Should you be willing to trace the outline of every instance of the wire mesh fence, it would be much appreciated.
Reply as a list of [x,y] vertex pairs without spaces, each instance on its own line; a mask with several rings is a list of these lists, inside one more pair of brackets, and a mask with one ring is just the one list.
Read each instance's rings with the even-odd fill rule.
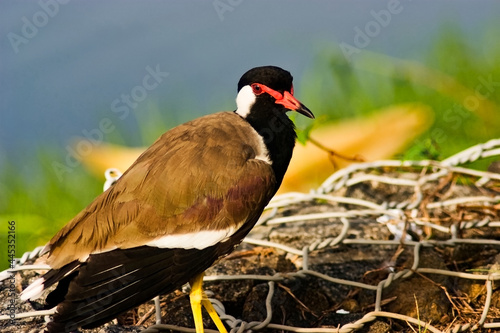
[[[500,329],[500,292],[495,288],[500,277],[500,173],[473,170],[465,165],[478,160],[500,156],[500,140],[496,139],[470,148],[443,161],[399,161],[393,160],[354,164],[333,174],[319,188],[307,193],[286,193],[274,198],[250,235],[243,242],[241,252],[251,249],[271,249],[290,264],[283,270],[264,270],[265,274],[259,274],[259,268],[228,271],[223,268],[230,258],[220,262],[204,277],[209,290],[219,290],[217,284],[251,280],[251,290],[261,285],[260,303],[265,309],[260,316],[245,316],[245,311],[226,310],[224,298],[216,291],[208,295],[220,316],[232,332],[264,331],[297,332],[368,332],[375,322],[385,323],[387,331],[470,332],[493,332]],[[17,271],[39,269],[45,267],[24,264],[36,258],[38,249],[21,257],[16,268],[1,273],[0,278],[5,280]],[[142,333],[169,331],[194,332],[192,328],[171,324],[151,324]],[[283,315],[286,305],[276,306],[283,294],[299,309],[295,315]],[[51,313],[16,312],[17,319]],[[293,288],[294,281],[304,281],[299,288]],[[324,297],[324,307],[314,306]],[[260,262],[256,261],[249,264],[257,267]],[[248,306],[248,295],[242,307]],[[3,315],[0,319],[7,320],[9,316]]]

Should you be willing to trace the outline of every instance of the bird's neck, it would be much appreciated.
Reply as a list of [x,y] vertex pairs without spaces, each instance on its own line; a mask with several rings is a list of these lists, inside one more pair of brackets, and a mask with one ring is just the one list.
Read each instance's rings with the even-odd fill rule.
[[278,112],[270,112],[270,117],[255,116],[250,112],[245,119],[249,122],[252,127],[257,131],[262,138],[268,151],[269,157],[272,163],[272,167],[277,181],[276,191],[279,188],[290,161],[295,143],[296,135],[294,123],[282,112]]

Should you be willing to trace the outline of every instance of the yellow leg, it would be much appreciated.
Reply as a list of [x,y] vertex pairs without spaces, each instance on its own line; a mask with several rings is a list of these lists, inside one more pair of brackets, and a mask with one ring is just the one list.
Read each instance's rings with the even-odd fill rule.
[[196,333],[204,333],[201,309],[201,303],[203,296],[203,291],[202,286],[203,278],[204,274],[203,273],[193,279],[190,283],[191,287],[190,296],[190,301],[194,319]]
[[227,333],[227,331],[216,311],[213,306],[204,293],[203,292],[202,303],[202,304],[206,310],[209,314],[219,331],[221,333]]
[[227,331],[218,315],[210,302],[203,291],[202,285],[204,273],[202,273],[191,280],[190,285],[191,285],[190,300],[192,310],[195,324],[196,333],[204,333],[201,309],[201,304],[205,308],[214,322],[218,329],[220,333],[227,333]]

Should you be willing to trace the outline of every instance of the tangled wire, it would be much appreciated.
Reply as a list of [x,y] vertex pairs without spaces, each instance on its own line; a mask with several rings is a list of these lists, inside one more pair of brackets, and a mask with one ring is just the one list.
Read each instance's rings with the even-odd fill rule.
[[[211,301],[222,319],[233,333],[266,330],[296,332],[354,332],[378,320],[390,319],[401,322],[416,332],[412,325],[433,333],[474,331],[483,332],[500,328],[500,291],[495,291],[495,282],[500,279],[500,270],[496,268],[497,256],[500,252],[500,178],[498,173],[474,170],[463,165],[482,159],[500,156],[500,138],[472,147],[442,161],[402,161],[390,160],[354,164],[331,175],[319,188],[308,193],[288,193],[276,196],[270,203],[262,217],[243,245],[273,249],[293,262],[297,270],[270,274],[207,274],[204,280],[210,283],[239,280],[263,282],[267,283],[267,294],[265,298],[265,319],[253,321],[246,321],[227,312],[222,302],[212,295]],[[336,314],[357,312],[357,319],[344,324],[303,327],[273,322],[277,310],[273,304],[277,289],[290,280],[312,279],[323,280],[325,286],[343,286],[349,289],[349,297],[354,298],[364,290],[374,294],[371,311],[345,309],[346,302],[333,306]],[[398,312],[386,304],[398,302],[391,298],[396,284],[418,276],[430,280],[446,295],[446,300],[451,306],[447,320],[433,325],[427,318],[420,318],[419,305],[415,299],[416,316]],[[395,250],[377,278],[363,279],[374,271],[365,269],[363,278],[338,277],[324,272],[310,261],[321,262],[323,256],[331,255],[333,249],[348,248],[355,246],[388,247]],[[38,248],[18,259],[16,267],[0,273],[0,281],[17,272],[47,268],[42,265],[25,265],[37,258]],[[156,299],[156,324],[140,332],[150,333],[168,330],[193,333],[195,329],[161,323],[160,300]],[[487,247],[489,257],[479,262],[473,255],[461,261],[449,258],[450,251],[456,255],[458,247],[465,247],[467,252],[473,245],[480,255]],[[453,278],[454,285],[473,284],[483,286],[475,299],[465,297],[463,290],[438,282]],[[425,249],[435,249],[445,258],[442,265],[427,267],[428,260],[423,260]],[[16,318],[51,315],[50,311],[16,313]],[[108,173],[107,185],[111,185],[118,173]],[[318,226],[333,227],[327,232],[314,233]],[[410,249],[406,265],[400,264],[406,249]],[[374,235],[361,230],[360,226],[377,230]],[[294,296],[304,309],[308,307]],[[7,320],[9,316],[3,315],[0,320]]]

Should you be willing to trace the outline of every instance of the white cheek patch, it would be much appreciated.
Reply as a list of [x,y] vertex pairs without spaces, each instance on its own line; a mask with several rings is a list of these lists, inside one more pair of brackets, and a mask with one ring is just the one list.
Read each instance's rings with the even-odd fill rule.
[[222,230],[202,231],[190,233],[164,236],[144,244],[144,245],[161,248],[168,248],[197,249],[204,249],[220,242],[226,241],[237,229],[232,227],[227,229]]
[[247,85],[247,86],[242,87],[238,93],[236,100],[237,108],[236,113],[240,115],[241,117],[246,118],[246,117],[250,112],[251,107],[253,106],[256,100],[256,97],[252,90],[251,86]]
[[[239,92],[236,99],[237,107],[236,113],[240,115],[241,117],[246,118],[250,112],[251,108],[255,103],[256,97],[252,90],[251,86],[248,85],[241,88]],[[260,150],[255,158],[256,159],[261,160],[271,165],[273,163],[269,157],[269,153],[265,144],[263,138],[256,130],[252,128],[257,136],[259,140],[259,145]]]

